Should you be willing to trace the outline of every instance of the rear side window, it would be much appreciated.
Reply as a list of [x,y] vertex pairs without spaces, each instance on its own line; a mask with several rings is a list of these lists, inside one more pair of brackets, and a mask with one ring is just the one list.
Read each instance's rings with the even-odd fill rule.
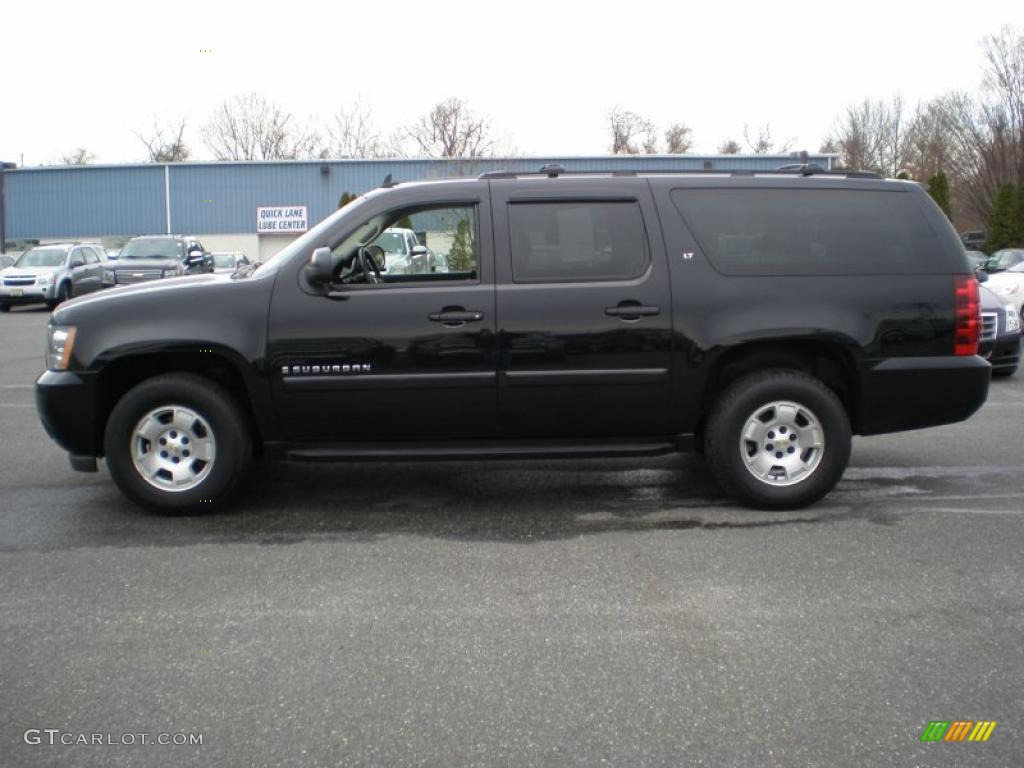
[[691,229],[702,248],[717,270],[730,275],[837,275],[922,273],[947,271],[939,243],[912,194],[898,191],[755,189],[692,189],[673,189],[670,198]]
[[638,205],[632,202],[561,202],[511,203],[508,208],[511,238],[513,278],[517,282],[545,282],[619,280],[639,277],[645,270],[648,262],[645,230]]

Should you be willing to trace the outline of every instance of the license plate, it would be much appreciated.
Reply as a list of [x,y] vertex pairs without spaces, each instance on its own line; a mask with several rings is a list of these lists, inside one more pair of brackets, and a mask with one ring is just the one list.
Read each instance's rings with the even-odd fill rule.
[[12,288],[8,291],[12,297],[19,297],[23,296],[23,289],[19,288]]

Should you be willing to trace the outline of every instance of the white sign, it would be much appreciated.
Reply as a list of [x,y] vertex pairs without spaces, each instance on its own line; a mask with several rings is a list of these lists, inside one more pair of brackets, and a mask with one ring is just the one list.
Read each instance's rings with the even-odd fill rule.
[[307,228],[307,206],[269,206],[257,208],[257,233],[272,233],[289,234],[305,232]]

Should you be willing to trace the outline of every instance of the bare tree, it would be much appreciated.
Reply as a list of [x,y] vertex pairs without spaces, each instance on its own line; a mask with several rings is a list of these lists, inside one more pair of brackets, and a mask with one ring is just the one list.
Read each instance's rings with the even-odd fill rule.
[[930,158],[940,157],[949,176],[954,214],[963,226],[985,226],[998,190],[1007,183],[1024,185],[1024,33],[1004,26],[999,32],[985,39],[986,65],[980,92],[976,94],[953,92],[931,103],[926,109],[928,131],[921,129],[914,133],[929,137]]
[[686,125],[682,123],[673,123],[665,132],[666,153],[671,154],[684,154],[690,151],[693,145],[692,130]]
[[745,125],[743,131],[744,140],[749,150],[755,154],[766,154],[787,152],[791,147],[793,141],[785,141],[777,144],[772,138],[770,126],[768,123],[756,127],[756,133],[751,134],[751,130],[749,125]]
[[1007,164],[1015,169],[1018,187],[1024,180],[1024,31],[1016,31],[1005,25],[998,34],[990,36],[986,42],[987,69],[983,83],[983,102],[993,136]]
[[612,137],[611,150],[613,154],[638,154],[642,153],[652,154],[657,152],[657,139],[654,124],[648,119],[634,112],[616,107],[609,112],[607,116]]
[[61,156],[60,160],[60,164],[65,165],[84,165],[91,164],[95,157],[94,153],[84,148],[77,148],[71,152]]
[[718,148],[718,153],[724,155],[737,154],[741,151],[741,147],[738,142],[730,138],[726,138]]
[[320,137],[312,130],[299,127],[291,114],[279,105],[265,99],[254,92],[239,95],[222,103],[201,130],[204,142],[218,160],[254,160],[297,159],[327,156],[321,146]]
[[154,115],[151,129],[147,134],[137,130],[135,134],[146,147],[151,162],[157,163],[186,161],[190,156],[190,150],[184,141],[184,133],[186,126],[186,119],[182,118],[177,124],[160,124]]
[[913,179],[923,181],[931,178],[939,173],[948,171],[953,166],[952,151],[952,138],[942,101],[935,100],[917,107],[908,124],[901,163]]
[[453,97],[440,102],[403,132],[398,138],[411,141],[419,154],[432,157],[457,158],[474,158],[492,155],[494,142],[490,124],[485,118],[475,115],[464,100]]
[[332,157],[343,158],[372,158],[383,157],[389,154],[379,132],[372,119],[371,107],[360,99],[351,104],[340,108],[333,116],[327,130],[329,142],[329,150]]
[[900,95],[895,95],[889,102],[865,100],[861,103],[848,106],[845,113],[836,123],[825,144],[840,155],[840,162],[845,168],[872,170],[889,177],[894,177],[898,171],[906,167],[909,156],[909,124]]

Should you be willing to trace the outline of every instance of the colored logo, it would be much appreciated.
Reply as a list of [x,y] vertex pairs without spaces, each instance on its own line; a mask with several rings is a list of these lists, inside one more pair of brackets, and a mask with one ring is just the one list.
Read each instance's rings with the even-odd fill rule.
[[969,741],[974,742],[984,742],[988,740],[997,724],[997,721],[930,721],[919,739],[923,742],[936,742],[940,741],[955,742]]

